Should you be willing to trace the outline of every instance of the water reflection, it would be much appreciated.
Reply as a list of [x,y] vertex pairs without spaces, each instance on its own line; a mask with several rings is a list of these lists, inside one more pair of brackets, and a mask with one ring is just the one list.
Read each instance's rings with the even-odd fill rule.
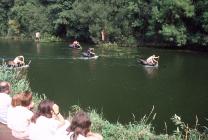
[[37,41],[36,46],[37,54],[40,54],[40,43],[38,42]]
[[76,49],[71,49],[72,51],[71,50],[72,54],[72,58],[79,58],[80,56],[80,50]]
[[96,60],[91,60],[89,63],[89,67],[90,71],[96,71]]
[[158,67],[149,67],[143,66],[143,67],[146,72],[147,77],[152,78],[154,78],[158,73]]

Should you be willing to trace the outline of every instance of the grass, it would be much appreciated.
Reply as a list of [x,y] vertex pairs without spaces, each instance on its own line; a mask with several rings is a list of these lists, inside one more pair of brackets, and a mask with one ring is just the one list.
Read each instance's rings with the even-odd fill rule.
[[64,41],[60,38],[55,36],[45,33],[41,36],[40,42],[44,43],[43,42],[45,43],[48,42],[57,42]]
[[118,44],[116,43],[112,43],[108,42],[110,43],[102,43],[97,46],[100,47],[103,49],[108,50],[112,50],[110,51],[114,50],[118,50],[119,48]]
[[[139,122],[135,121],[134,122],[130,122],[126,125],[124,125],[118,122],[116,123],[111,123],[107,120],[103,118],[102,113],[98,113],[93,109],[89,109],[85,110],[89,113],[92,123],[92,131],[95,132],[102,134],[104,138],[104,140],[207,140],[208,138],[208,129],[205,125],[204,128],[204,132],[200,132],[197,128],[199,127],[198,120],[197,116],[196,119],[196,123],[194,128],[189,127],[189,125],[184,122],[183,122],[181,118],[175,114],[171,119],[173,122],[177,127],[177,128],[172,135],[164,134],[157,134],[154,132],[154,128],[151,123],[155,118],[156,114],[154,112],[153,114],[154,108],[155,107],[153,107],[150,113],[144,116]],[[27,79],[27,69],[8,69],[3,63],[0,67],[0,80],[7,81],[11,83],[12,87],[12,95],[13,95],[26,90],[31,90],[29,81]],[[46,98],[45,96],[41,96],[40,97],[38,93],[33,93],[33,101],[34,101],[36,105],[38,105],[40,101]],[[77,111],[81,109],[80,107],[76,105],[71,107],[69,111],[69,117],[72,116]]]

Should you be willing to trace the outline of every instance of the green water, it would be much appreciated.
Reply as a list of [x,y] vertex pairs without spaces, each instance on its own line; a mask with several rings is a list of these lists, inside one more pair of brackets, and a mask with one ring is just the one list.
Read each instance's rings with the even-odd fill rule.
[[[90,107],[103,112],[104,117],[112,122],[118,121],[122,123],[126,123],[134,119],[133,114],[138,122],[145,114],[149,113],[153,105],[157,114],[156,119],[153,123],[157,130],[164,132],[164,122],[168,124],[168,129],[174,129],[170,119],[175,113],[180,116],[184,120],[191,125],[195,125],[195,116],[198,116],[200,125],[204,125],[208,124],[205,120],[208,116],[208,111],[206,107],[208,106],[208,74],[208,57],[207,53],[202,53],[187,51],[188,52],[174,50],[146,48],[120,49],[119,51],[110,51],[99,48],[95,48],[95,52],[100,56],[97,60],[84,60],[80,58],[81,51],[68,48],[66,43],[46,43],[36,44],[33,42],[16,42],[0,41],[0,57],[6,59],[12,59],[18,55],[25,55],[26,62],[32,60],[28,73],[28,77],[31,87],[34,92],[43,93],[49,98],[53,100],[59,104],[62,111],[67,114],[68,108],[72,105],[77,104],[84,108]],[[158,68],[146,68],[136,62],[137,58],[142,57],[144,58],[153,54],[160,55],[160,62]],[[84,48],[91,47],[86,45]]]

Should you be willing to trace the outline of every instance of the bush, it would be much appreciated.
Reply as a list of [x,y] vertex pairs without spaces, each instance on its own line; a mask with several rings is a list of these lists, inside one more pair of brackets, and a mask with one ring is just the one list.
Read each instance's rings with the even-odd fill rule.
[[53,42],[64,41],[60,38],[47,33],[44,33],[41,37],[40,42]]

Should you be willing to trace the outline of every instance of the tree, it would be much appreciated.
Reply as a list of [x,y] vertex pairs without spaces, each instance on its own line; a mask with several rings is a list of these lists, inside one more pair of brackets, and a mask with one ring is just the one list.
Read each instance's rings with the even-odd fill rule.
[[2,0],[0,3],[0,35],[2,36],[6,36],[7,34],[8,25],[7,23],[8,19],[8,15],[7,14],[12,6],[13,6],[14,0]]
[[51,33],[52,31],[52,27],[50,23],[49,22],[47,14],[45,11],[44,7],[39,5],[35,0],[31,0],[29,1],[25,1],[25,3],[19,3],[19,1],[16,1],[14,5],[11,9],[9,18],[16,21],[20,24],[20,33],[28,36],[33,37],[35,32],[39,31],[45,33]]
[[189,0],[159,0],[161,1],[154,0],[152,3],[152,15],[149,21],[149,30],[147,34],[150,37],[157,36],[168,42],[173,43],[178,46],[185,45],[188,39],[186,26],[185,24],[185,20],[194,16],[194,7],[191,1]]

